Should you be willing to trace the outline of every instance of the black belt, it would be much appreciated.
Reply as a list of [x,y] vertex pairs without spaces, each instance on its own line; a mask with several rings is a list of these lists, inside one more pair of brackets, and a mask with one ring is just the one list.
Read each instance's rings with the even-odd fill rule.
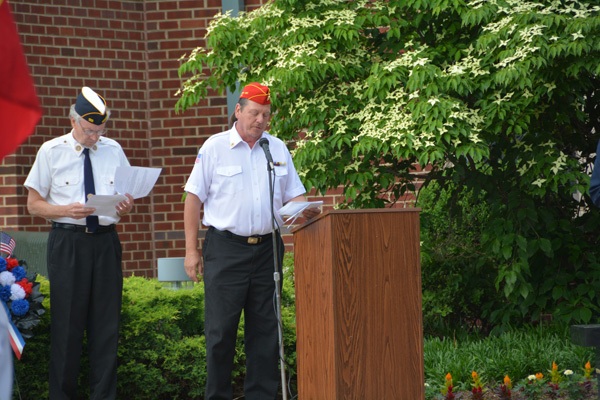
[[98,226],[96,232],[87,231],[89,229],[84,225],[69,224],[56,222],[52,221],[52,228],[64,229],[79,232],[83,232],[92,234],[95,233],[104,233],[111,232],[116,230],[116,225],[114,224],[106,226]]
[[221,236],[237,240],[244,243],[249,244],[258,244],[264,241],[271,239],[272,233],[261,235],[243,236],[237,235],[229,231],[219,230],[211,226],[209,230]]

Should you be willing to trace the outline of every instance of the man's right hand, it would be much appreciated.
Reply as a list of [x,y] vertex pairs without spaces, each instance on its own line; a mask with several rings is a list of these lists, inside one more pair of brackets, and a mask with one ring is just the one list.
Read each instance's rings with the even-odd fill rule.
[[62,218],[66,217],[74,219],[82,219],[92,214],[97,210],[94,208],[85,208],[83,203],[73,203],[66,205],[52,205],[47,202],[46,198],[42,197],[36,190],[30,188],[28,194],[27,203],[27,207],[30,214],[50,220],[54,220],[58,218]]
[[184,265],[186,273],[191,280],[197,283],[199,282],[198,275],[203,276],[203,261],[201,256],[198,250],[193,251],[186,251],[186,257],[185,255]]
[[72,203],[66,206],[66,213],[65,217],[68,217],[74,219],[80,219],[85,218],[95,212],[96,208],[88,208],[84,207],[84,204],[80,203]]

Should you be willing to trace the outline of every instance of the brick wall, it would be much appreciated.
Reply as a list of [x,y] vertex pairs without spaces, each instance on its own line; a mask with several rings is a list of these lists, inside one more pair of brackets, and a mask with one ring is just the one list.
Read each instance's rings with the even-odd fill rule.
[[[124,270],[127,275],[155,276],[157,258],[184,256],[184,248],[182,188],[192,168],[197,151],[207,137],[228,127],[226,98],[214,94],[183,114],[174,114],[175,92],[182,85],[177,73],[180,56],[201,45],[210,19],[221,10],[221,0],[163,0],[159,1],[141,0],[122,1],[118,0],[8,0],[10,5],[43,110],[43,116],[34,133],[16,152],[0,163],[0,228],[9,230],[48,231],[50,226],[44,219],[31,217],[26,210],[26,189],[22,186],[42,142],[66,133],[70,130],[68,111],[82,86],[90,86],[105,97],[112,111],[108,135],[120,142],[132,165],[162,168],[161,176],[151,194],[145,198],[137,200],[134,213],[124,218],[118,226],[123,248]],[[263,0],[248,0],[246,11],[260,6]],[[340,193],[334,191],[324,201],[332,206]],[[293,239],[289,236],[284,239],[289,247]]]
[[[162,173],[152,193],[146,198],[137,200],[134,212],[122,220],[118,227],[123,247],[124,269],[127,275],[155,276],[157,258],[184,256],[182,187],[191,171],[197,151],[207,137],[228,127],[226,98],[214,94],[183,114],[174,114],[175,93],[181,84],[177,71],[180,56],[201,45],[210,19],[222,9],[221,0],[182,1],[165,1],[49,0],[44,2],[33,0],[8,0],[43,110],[43,116],[34,133],[14,154],[5,158],[0,164],[0,228],[7,230],[48,231],[50,225],[43,219],[29,215],[26,208],[27,190],[22,186],[39,147],[45,141],[70,131],[68,111],[82,86],[90,86],[106,98],[112,111],[108,135],[120,142],[132,165],[162,168]],[[260,6],[261,0],[246,1],[247,11]]]

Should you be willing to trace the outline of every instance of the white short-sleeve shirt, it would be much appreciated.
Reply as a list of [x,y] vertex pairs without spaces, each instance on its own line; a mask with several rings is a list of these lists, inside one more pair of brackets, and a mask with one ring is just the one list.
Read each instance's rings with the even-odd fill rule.
[[[203,225],[229,231],[238,235],[247,236],[272,232],[269,180],[266,157],[262,148],[256,143],[252,149],[242,140],[235,126],[228,131],[211,136],[204,144],[200,150],[191,174],[185,187],[185,191],[195,194],[204,205]],[[274,165],[274,192],[273,209],[280,228],[284,223],[277,212],[287,201],[305,193],[305,189],[294,167],[290,153],[283,141],[263,131],[262,137],[267,138]]]
[[[43,143],[37,154],[36,159],[24,184],[29,189],[34,189],[51,205],[66,205],[77,202],[85,203],[84,173],[83,166],[84,161],[83,146],[74,139],[72,130],[70,133]],[[119,166],[126,166],[130,165],[120,145],[115,141],[109,138],[101,137],[89,153],[93,171],[95,192],[100,195],[112,195],[117,194],[114,185],[115,170]],[[55,220],[56,222],[85,225],[86,219],[75,219],[63,217]],[[119,221],[118,217],[99,216],[99,225],[110,225]]]

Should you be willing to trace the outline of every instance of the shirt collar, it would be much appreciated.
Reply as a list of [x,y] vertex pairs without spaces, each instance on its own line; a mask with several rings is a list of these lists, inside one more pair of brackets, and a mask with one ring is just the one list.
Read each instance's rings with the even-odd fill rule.
[[229,132],[229,136],[230,148],[233,148],[243,141],[236,128],[236,122],[232,128],[231,128]]
[[[73,134],[73,130],[69,133],[71,134],[66,135],[65,143],[67,143],[78,155],[80,157],[85,147],[78,142],[74,137]],[[97,151],[99,143],[102,138],[100,138],[100,139],[90,150],[93,152]]]
[[[237,122],[235,122],[233,126],[229,131],[229,133],[230,149],[231,149],[235,147],[240,143],[244,141],[243,140],[240,135],[236,128]],[[265,132],[263,132],[261,136],[261,138],[265,137]]]

